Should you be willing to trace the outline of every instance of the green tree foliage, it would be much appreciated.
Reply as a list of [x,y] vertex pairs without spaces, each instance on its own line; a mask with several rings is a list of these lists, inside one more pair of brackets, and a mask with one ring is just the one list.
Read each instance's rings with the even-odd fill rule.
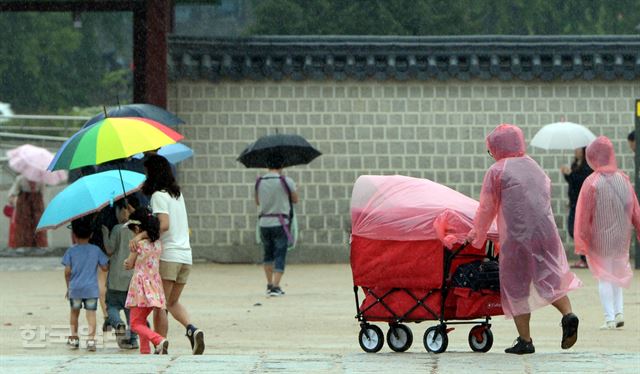
[[444,0],[254,0],[256,22],[250,29],[248,34],[285,35],[515,35],[563,35],[637,34],[636,26],[640,24],[640,1],[635,0]]
[[62,113],[75,106],[112,105],[117,100],[112,96],[115,91],[114,87],[122,88],[122,80],[114,82],[115,77],[110,71],[114,69],[105,57],[105,52],[111,50],[111,54],[124,56],[130,60],[131,34],[130,22],[122,14],[96,13],[86,13],[81,15],[83,24],[81,28],[73,28],[71,13],[57,13],[7,12],[0,15],[0,29],[2,33],[0,40],[0,101],[9,102],[16,113]]

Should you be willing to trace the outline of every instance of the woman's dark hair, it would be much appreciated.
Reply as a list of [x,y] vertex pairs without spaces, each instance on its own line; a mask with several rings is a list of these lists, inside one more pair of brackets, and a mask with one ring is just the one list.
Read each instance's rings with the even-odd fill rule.
[[580,162],[580,164],[578,158],[574,158],[574,160],[572,164],[571,165],[571,172],[575,172],[581,169],[588,167],[586,159],[586,147],[582,147],[583,154],[583,158]]
[[133,231],[132,227],[136,226],[140,228],[142,231],[146,231],[150,241],[153,242],[157,241],[160,237],[160,226],[158,218],[154,216],[148,208],[144,207],[138,207],[129,217],[129,221],[136,221],[141,223],[129,223],[128,228]]
[[269,155],[268,156],[266,162],[268,168],[273,169],[281,169],[283,166],[284,162],[284,158],[281,154],[277,153],[273,153]]
[[145,195],[150,196],[157,191],[166,191],[172,197],[177,199],[181,193],[178,185],[172,172],[171,167],[167,159],[162,156],[156,155],[150,155],[144,163],[147,177],[142,187],[142,191]]
[[118,200],[114,203],[114,206],[120,209],[122,209],[126,208],[127,204],[131,205],[134,209],[136,209],[141,206],[140,205],[139,199],[133,194],[129,195],[127,195],[126,198],[122,198]]

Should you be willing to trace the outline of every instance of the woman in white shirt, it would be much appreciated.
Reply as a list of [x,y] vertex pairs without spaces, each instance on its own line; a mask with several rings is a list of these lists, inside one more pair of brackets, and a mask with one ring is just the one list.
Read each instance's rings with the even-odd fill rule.
[[[191,324],[190,317],[186,309],[179,301],[180,296],[187,282],[192,263],[192,254],[189,239],[189,231],[188,220],[184,198],[171,170],[171,165],[164,157],[157,155],[150,155],[144,163],[147,178],[142,188],[142,192],[150,198],[150,204],[152,212],[159,220],[160,224],[161,240],[163,248],[160,260],[160,273],[167,303],[167,311],[186,328],[186,335],[190,341],[193,354],[202,354],[205,346],[204,339],[204,332]],[[168,329],[168,319],[166,313],[161,312],[154,316],[154,325],[158,334],[166,336]]]

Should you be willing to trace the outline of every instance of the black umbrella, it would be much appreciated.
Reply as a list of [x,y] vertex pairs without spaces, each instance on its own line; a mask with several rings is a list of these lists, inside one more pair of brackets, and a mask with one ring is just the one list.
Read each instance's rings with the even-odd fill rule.
[[[110,108],[106,110],[106,115],[109,117],[138,117],[147,118],[155,121],[167,126],[173,127],[180,124],[184,124],[184,121],[172,113],[160,107],[149,104],[129,104]],[[105,118],[105,113],[101,111],[101,113],[88,120],[82,127],[85,128]]]
[[322,154],[307,142],[309,141],[298,135],[276,134],[261,137],[255,142],[249,145],[240,155],[237,160],[247,167],[260,168],[266,168],[272,166],[270,162],[275,158],[281,163],[281,167],[285,167],[297,165],[307,164]]

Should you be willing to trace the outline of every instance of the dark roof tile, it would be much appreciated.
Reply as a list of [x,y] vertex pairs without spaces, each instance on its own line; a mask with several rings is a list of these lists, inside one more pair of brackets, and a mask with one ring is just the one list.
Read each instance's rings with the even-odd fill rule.
[[596,79],[613,80],[617,79],[632,80],[640,77],[640,36],[627,35],[623,36],[466,36],[444,37],[332,36],[267,36],[244,38],[200,38],[173,36],[169,37],[170,53],[169,65],[170,79],[211,80],[227,79],[240,80],[245,79],[342,80],[347,79],[406,80],[489,79],[512,80],[589,80]]

